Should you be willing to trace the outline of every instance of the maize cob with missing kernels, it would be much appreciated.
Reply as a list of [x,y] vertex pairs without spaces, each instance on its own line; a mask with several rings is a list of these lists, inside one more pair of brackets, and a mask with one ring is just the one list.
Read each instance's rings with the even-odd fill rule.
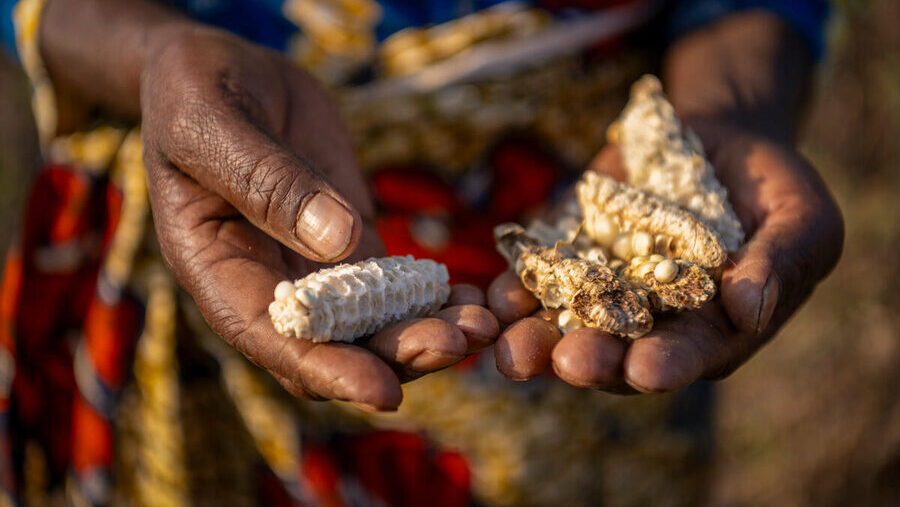
[[727,250],[736,251],[744,239],[742,227],[728,199],[727,191],[716,178],[712,166],[707,160],[699,138],[687,127],[683,125],[663,92],[661,83],[655,76],[645,75],[632,86],[630,100],[617,120],[608,128],[608,138],[619,146],[628,182],[636,187],[679,205],[692,212],[719,234]]
[[[720,238],[715,232],[690,212],[651,194],[588,170],[576,187],[577,196],[584,216],[584,230],[587,235],[602,245],[609,245],[612,239],[612,251],[618,257],[628,260],[636,254],[652,254],[660,244],[664,244],[667,251],[658,253],[691,261],[707,269],[714,270],[722,266],[728,257]],[[634,252],[639,248],[644,251]]]
[[620,336],[634,338],[640,337],[652,328],[653,319],[640,297],[605,264],[579,258],[572,249],[561,243],[551,248],[545,247],[536,239],[528,235],[522,227],[516,224],[503,224],[495,228],[495,237],[498,250],[508,260],[525,287],[530,291],[548,308],[565,308],[586,325]]
[[620,270],[622,275],[640,294],[646,294],[648,305],[653,312],[677,310],[696,309],[713,298],[716,292],[715,283],[705,270],[693,263],[680,259],[665,259],[659,255],[634,257],[631,262]]
[[423,316],[437,311],[446,301],[450,293],[446,266],[427,259],[417,260],[408,255],[383,258],[372,258],[353,264],[342,264],[315,272],[295,282],[282,281],[275,288],[275,301],[270,304],[269,311],[274,327],[280,334],[311,340],[315,342],[340,341],[350,342],[356,338],[374,333],[393,323],[410,318]]

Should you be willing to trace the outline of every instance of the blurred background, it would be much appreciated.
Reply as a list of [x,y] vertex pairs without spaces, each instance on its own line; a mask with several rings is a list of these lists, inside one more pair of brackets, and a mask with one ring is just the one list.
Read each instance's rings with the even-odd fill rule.
[[[715,464],[711,498],[714,505],[900,505],[900,358],[900,327],[894,315],[900,306],[900,205],[900,33],[900,1],[876,0],[868,2],[838,2],[831,24],[830,50],[819,70],[800,147],[824,176],[844,212],[847,234],[842,262],[772,344],[725,381],[719,382],[715,418]],[[37,149],[24,77],[7,58],[0,63],[0,250],[5,251],[14,235]]]

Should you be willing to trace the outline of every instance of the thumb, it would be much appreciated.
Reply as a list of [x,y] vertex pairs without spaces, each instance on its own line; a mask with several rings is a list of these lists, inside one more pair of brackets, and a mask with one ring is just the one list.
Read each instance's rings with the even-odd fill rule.
[[766,182],[759,185],[754,197],[758,201],[759,223],[751,238],[734,257],[734,264],[726,269],[722,276],[721,293],[725,308],[734,325],[743,332],[760,336],[778,328],[809,295],[815,286],[835,265],[840,255],[843,242],[843,225],[839,210],[813,168],[799,157],[788,155],[782,150],[764,148],[756,151],[747,163],[759,166],[750,171],[764,174]]
[[162,150],[172,164],[198,181],[201,185],[223,197],[253,224],[283,244],[312,260],[323,262],[333,262],[344,258],[356,248],[362,232],[362,218],[349,200],[342,196],[310,162],[293,153],[253,124],[236,114],[208,110],[196,119],[183,112],[185,118],[174,123],[176,134],[167,136]]

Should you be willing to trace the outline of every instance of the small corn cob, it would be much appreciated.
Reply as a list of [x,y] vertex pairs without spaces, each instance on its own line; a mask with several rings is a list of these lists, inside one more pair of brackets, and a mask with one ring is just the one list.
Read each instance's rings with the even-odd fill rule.
[[666,252],[656,252],[691,261],[707,269],[714,270],[722,266],[728,257],[719,235],[691,213],[656,196],[588,170],[576,188],[577,195],[584,217],[584,229],[587,235],[602,245],[611,246],[613,254],[626,260],[637,255],[651,254],[660,248],[665,248]]
[[675,310],[697,309],[712,298],[716,292],[715,283],[705,270],[693,263],[679,259],[666,259],[659,255],[634,257],[631,262],[622,268],[622,276],[634,287],[643,290],[646,294],[651,311],[655,312]]
[[588,326],[598,328],[609,333],[625,337],[636,338],[651,330],[653,318],[638,296],[606,264],[580,259],[571,249],[560,243],[552,248],[545,247],[536,239],[528,235],[522,227],[516,224],[503,224],[495,228],[495,237],[498,249],[510,263],[526,288],[534,294],[547,308],[567,308],[573,316]]
[[610,141],[618,144],[630,184],[688,209],[718,233],[729,251],[737,250],[743,241],[744,235],[740,222],[728,200],[727,191],[716,178],[713,167],[707,160],[700,140],[689,128],[683,125],[663,92],[661,83],[655,76],[645,75],[632,86],[630,100],[618,119],[608,129],[607,136]]
[[342,264],[315,272],[295,282],[284,281],[275,286],[275,301],[270,304],[269,311],[274,327],[280,334],[311,340],[315,342],[340,341],[350,342],[357,338],[374,333],[393,323],[410,318],[427,315],[436,311],[444,304],[449,296],[448,272],[446,266],[427,259],[417,260],[410,256],[396,256],[383,258],[372,258],[353,264]]

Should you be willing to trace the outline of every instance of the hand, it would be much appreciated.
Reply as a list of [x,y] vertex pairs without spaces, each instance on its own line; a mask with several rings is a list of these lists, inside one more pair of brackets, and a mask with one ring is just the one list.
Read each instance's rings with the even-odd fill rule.
[[354,158],[352,143],[329,96],[310,78],[279,55],[218,31],[192,26],[157,35],[141,76],[142,136],[154,219],[163,257],[180,284],[189,291],[212,328],[248,358],[267,369],[289,391],[298,396],[347,400],[369,409],[395,409],[402,399],[400,382],[448,366],[492,342],[499,330],[493,318],[470,289],[456,288],[452,302],[457,305],[440,313],[437,318],[400,323],[359,344],[318,344],[276,334],[267,311],[277,282],[302,277],[326,262],[383,255],[383,247],[372,226],[373,208]]
[[[746,232],[747,241],[727,265],[722,278],[720,296],[696,311],[657,317],[652,332],[630,343],[594,329],[581,329],[560,337],[555,327],[529,316],[538,304],[510,272],[498,277],[488,291],[489,306],[502,323],[516,322],[505,330],[494,347],[499,371],[513,379],[527,379],[539,374],[551,365],[559,377],[572,385],[621,392],[662,392],[679,390],[701,378],[716,379],[727,376],[765,344],[802,304],[816,285],[837,263],[843,244],[843,224],[838,208],[815,170],[798,154],[763,137],[717,122],[696,120],[689,123],[700,136]],[[595,159],[594,169],[620,178],[624,175],[616,146],[609,146]]]

